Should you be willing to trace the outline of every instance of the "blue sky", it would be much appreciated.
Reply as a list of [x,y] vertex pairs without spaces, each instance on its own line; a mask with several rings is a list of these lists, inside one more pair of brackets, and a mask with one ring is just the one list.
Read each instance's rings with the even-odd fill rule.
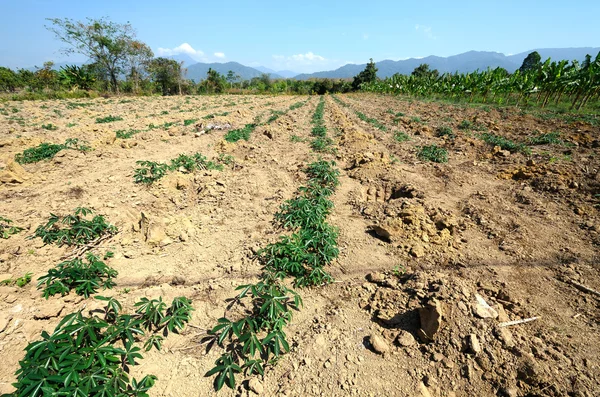
[[[600,24],[596,21],[600,12],[600,1],[490,1],[379,1],[375,0],[315,1],[216,1],[182,0],[177,1],[135,0],[0,0],[0,65],[15,68],[39,65],[48,60],[59,62],[66,59],[59,51],[63,45],[43,26],[49,23],[45,18],[66,17],[81,20],[105,16],[116,22],[130,22],[137,31],[137,37],[148,44],[157,56],[184,53],[201,62],[220,62],[235,61],[251,66],[264,66],[277,70],[290,69],[299,73],[334,69],[347,63],[366,63],[370,57],[377,61],[388,59],[395,60],[432,55],[449,56],[472,50],[496,51],[508,54],[518,53],[537,48],[596,47],[600,45]],[[70,58],[75,62],[85,58]]]

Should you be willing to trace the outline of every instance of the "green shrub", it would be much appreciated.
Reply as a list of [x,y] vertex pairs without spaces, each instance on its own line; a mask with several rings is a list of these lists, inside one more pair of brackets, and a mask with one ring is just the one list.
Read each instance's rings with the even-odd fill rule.
[[531,154],[531,149],[527,145],[520,143],[515,142],[500,136],[488,133],[483,133],[478,136],[485,142],[493,146],[499,146],[503,150],[507,150],[512,153],[517,152],[521,152],[525,154]]
[[36,230],[32,238],[39,237],[45,244],[70,245],[85,245],[103,236],[114,234],[118,231],[116,227],[106,222],[102,215],[96,215],[90,220],[84,219],[89,215],[93,214],[93,210],[83,207],[79,207],[75,209],[74,214],[61,217],[51,214],[48,222],[44,225],[40,225]]
[[52,159],[59,151],[66,149],[71,149],[86,152],[91,150],[91,147],[79,142],[79,140],[75,138],[76,139],[67,139],[64,144],[59,144],[43,143],[35,147],[24,150],[23,153],[15,155],[15,161],[21,164],[26,164],[38,162],[45,159]]
[[236,142],[242,139],[248,141],[252,132],[253,132],[256,127],[256,124],[247,124],[241,129],[230,130],[225,136],[224,139],[229,142]]
[[118,275],[117,271],[109,267],[91,252],[86,253],[87,264],[84,260],[77,258],[62,262],[55,267],[49,270],[47,274],[38,279],[38,290],[43,286],[43,297],[47,299],[51,296],[58,294],[64,295],[68,294],[71,289],[75,289],[76,295],[81,295],[87,298],[96,292],[98,288],[111,289],[116,285],[112,280]]
[[96,397],[115,396],[148,397],[148,391],[154,384],[157,378],[153,375],[146,375],[139,381],[129,376],[130,367],[137,365],[139,360],[143,358],[138,342],[142,339],[146,339],[144,346],[147,352],[153,347],[160,350],[162,338],[159,331],[165,336],[170,332],[180,332],[191,317],[191,302],[185,297],[175,298],[161,320],[159,329],[148,335],[143,329],[145,324],[151,321],[143,311],[132,314],[121,314],[122,306],[115,298],[95,297],[106,302],[101,318],[97,315],[86,317],[80,311],[65,316],[51,334],[43,331],[40,339],[29,344],[25,349],[25,357],[19,362],[20,368],[16,373],[17,378],[15,396],[31,397],[54,396],[85,396]]
[[425,146],[420,148],[417,154],[418,158],[424,161],[429,161],[433,162],[442,163],[448,162],[448,153],[446,149],[438,146],[434,144],[435,145]]

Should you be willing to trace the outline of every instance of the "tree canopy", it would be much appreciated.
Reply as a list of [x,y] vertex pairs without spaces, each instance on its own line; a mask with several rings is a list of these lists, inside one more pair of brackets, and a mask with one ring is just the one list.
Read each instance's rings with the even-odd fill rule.
[[541,58],[540,54],[536,51],[530,53],[524,60],[521,67],[519,69],[520,72],[525,72],[530,70],[534,70],[538,68],[542,65]]
[[371,83],[375,82],[377,78],[376,74],[378,69],[376,67],[372,57],[369,62],[366,66],[364,70],[360,72],[357,76],[355,76],[351,87],[355,90],[359,89],[361,84],[366,83]]
[[121,24],[110,21],[105,18],[93,19],[88,17],[87,22],[75,21],[69,18],[47,18],[53,25],[45,27],[55,34],[57,38],[69,46],[61,50],[66,55],[77,53],[88,57],[91,61],[99,66],[98,70],[104,70],[113,90],[118,91],[118,76],[125,71],[127,67],[133,67],[139,63],[134,61],[136,57],[151,58],[153,55],[151,50],[144,44],[135,39],[135,32],[130,24]]

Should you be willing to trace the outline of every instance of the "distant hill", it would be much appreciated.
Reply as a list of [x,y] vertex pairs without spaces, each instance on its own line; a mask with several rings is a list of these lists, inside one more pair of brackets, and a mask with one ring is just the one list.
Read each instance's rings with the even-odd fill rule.
[[[593,57],[600,52],[600,48],[584,47],[586,48],[544,49],[531,50],[518,54],[507,56],[501,53],[494,52],[472,51],[457,55],[446,57],[429,56],[424,58],[413,58],[405,60],[395,61],[387,60],[376,62],[378,70],[377,76],[381,78],[389,77],[396,73],[409,74],[422,63],[428,63],[431,69],[436,69],[443,73],[451,73],[455,72],[466,73],[489,68],[503,67],[512,73],[520,67],[523,61],[530,52],[538,51],[543,61],[549,57],[553,60],[583,60],[588,53]],[[296,75],[294,79],[303,80],[314,78],[351,78],[365,69],[366,64],[348,64],[335,70]]]
[[[206,78],[209,67],[223,75],[227,75],[229,70],[233,71],[235,74],[240,75],[243,80],[248,80],[255,77],[259,77],[264,73],[259,70],[246,66],[236,62],[229,62],[225,63],[197,63],[187,66],[188,72],[185,78],[192,79],[197,82]],[[270,77],[274,79],[279,78],[283,78],[281,76],[274,74],[270,74]]]
[[298,75],[298,73],[293,71],[288,70],[284,70],[276,71],[272,69],[262,66],[261,66],[254,68],[264,73],[267,73],[272,75],[276,75],[280,76],[284,78],[291,78],[297,75]]

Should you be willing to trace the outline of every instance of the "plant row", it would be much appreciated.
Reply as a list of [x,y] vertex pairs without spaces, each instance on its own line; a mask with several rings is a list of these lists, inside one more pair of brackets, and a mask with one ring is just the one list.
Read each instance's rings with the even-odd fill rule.
[[64,144],[43,143],[35,147],[24,150],[22,153],[15,155],[15,161],[21,164],[26,164],[35,163],[47,159],[51,159],[59,152],[63,150],[70,149],[85,152],[92,150],[91,147],[79,142],[77,138],[73,139],[67,139]]
[[248,141],[253,131],[258,127],[262,125],[266,125],[271,123],[275,121],[282,115],[284,115],[291,111],[295,110],[305,105],[309,100],[297,102],[289,106],[289,108],[283,111],[271,110],[272,115],[267,119],[267,121],[261,124],[255,121],[254,123],[246,124],[243,128],[231,130],[225,135],[224,139],[229,142],[236,142],[242,139]]
[[[242,373],[246,376],[259,375],[264,376],[265,366],[274,365],[282,354],[291,350],[284,328],[291,322],[294,310],[299,310],[302,305],[302,300],[299,294],[285,285],[284,281],[289,277],[293,277],[293,285],[297,287],[319,286],[332,282],[332,277],[323,269],[338,256],[337,240],[338,230],[327,223],[326,219],[333,207],[330,197],[339,183],[339,172],[335,167],[335,163],[320,160],[306,166],[307,183],[298,189],[298,195],[282,204],[274,219],[279,226],[291,233],[280,236],[279,240],[258,251],[257,258],[263,268],[258,283],[239,286],[236,290],[241,292],[228,304],[228,309],[235,309],[234,314],[237,320],[225,317],[219,319],[216,326],[210,330],[206,339],[210,347],[216,344],[223,349],[223,353],[215,362],[215,366],[204,376],[215,376],[214,386],[217,391],[226,385],[234,390],[237,375]],[[324,101],[321,101],[313,118],[315,127],[322,126]]]
[[231,156],[222,155],[215,161],[209,160],[199,152],[192,155],[181,154],[176,158],[171,160],[169,164],[150,161],[138,161],[135,163],[141,166],[134,171],[134,183],[141,183],[149,185],[162,178],[169,172],[178,170],[185,173],[191,173],[200,170],[223,170],[223,164],[231,164],[232,160]]
[[311,122],[314,126],[311,131],[311,135],[315,138],[311,141],[310,147],[316,152],[326,152],[332,153],[336,150],[333,147],[334,141],[329,137],[327,137],[327,130],[323,118],[325,104],[323,95],[320,100],[316,108],[312,118]]

